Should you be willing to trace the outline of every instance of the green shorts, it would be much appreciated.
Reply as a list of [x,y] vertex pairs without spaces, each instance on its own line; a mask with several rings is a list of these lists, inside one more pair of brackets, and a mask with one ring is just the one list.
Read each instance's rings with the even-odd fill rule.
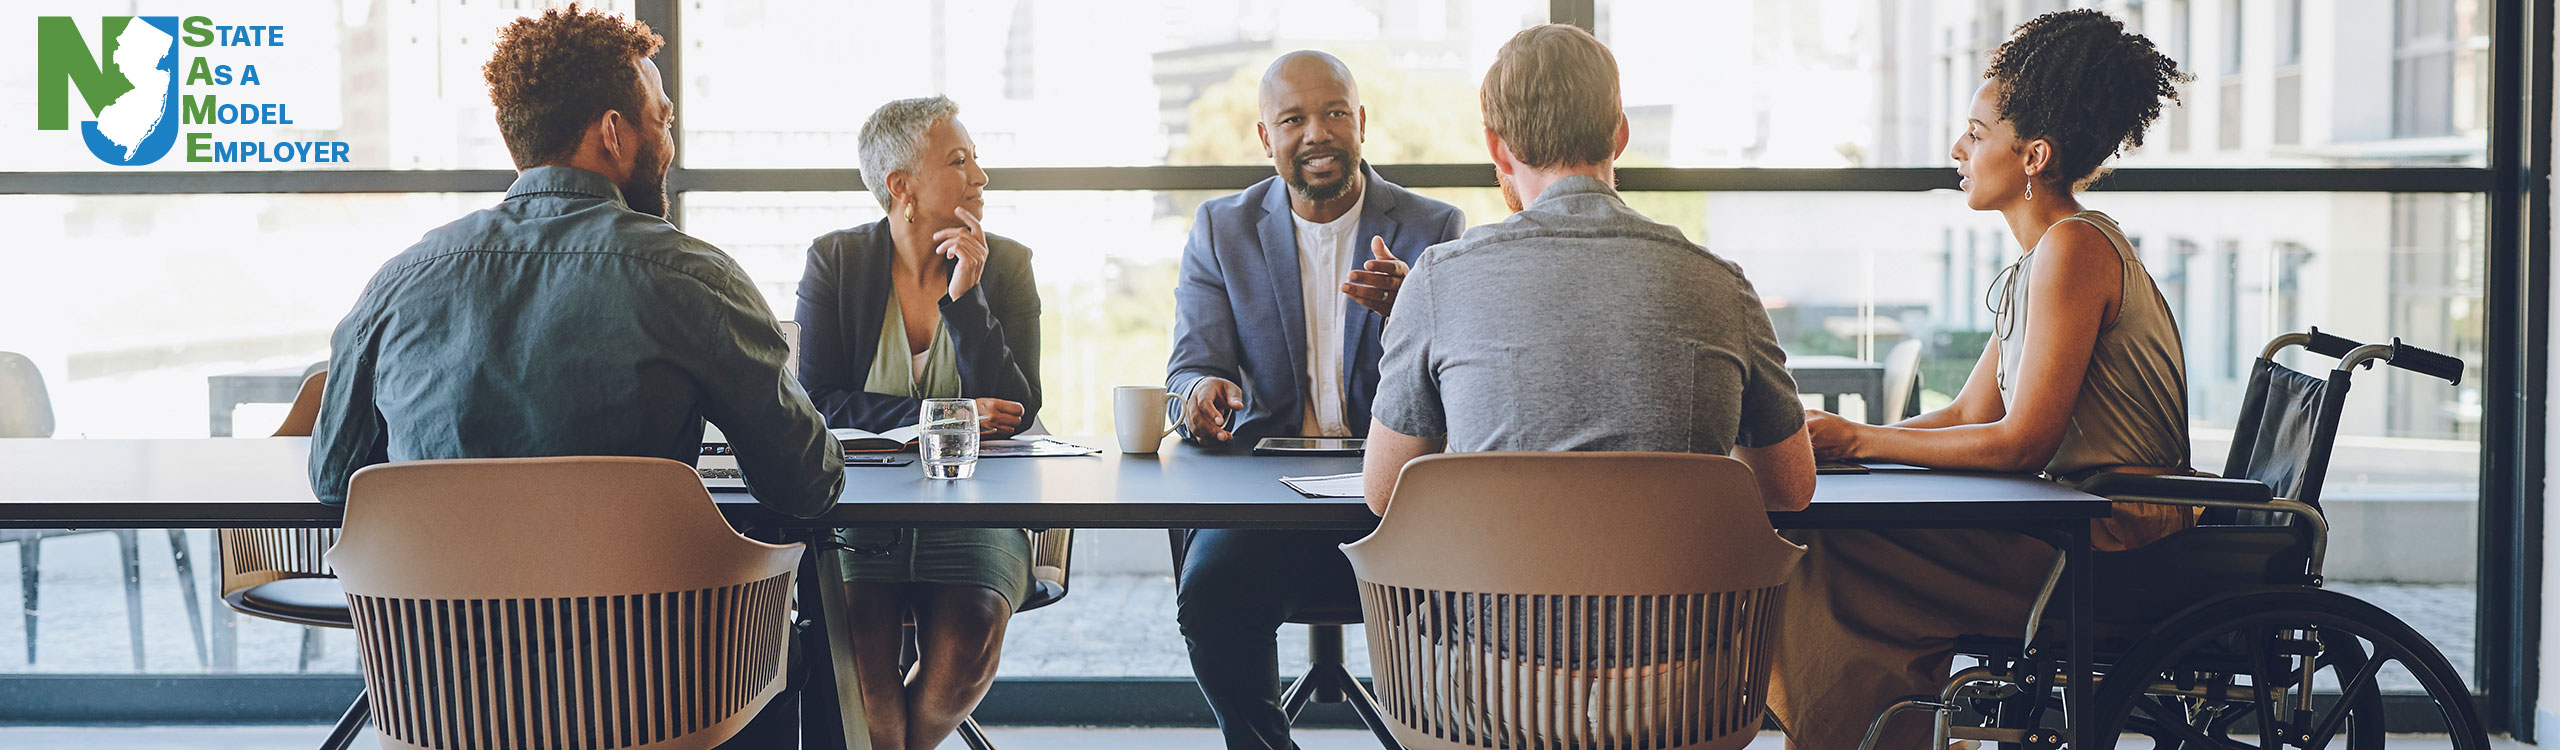
[[871,583],[920,583],[979,586],[996,592],[1018,609],[1027,594],[1031,575],[1029,533],[1020,529],[940,528],[924,529],[865,528],[837,531],[837,540],[861,550],[886,550],[886,554],[870,555],[848,550],[839,554],[841,581]]

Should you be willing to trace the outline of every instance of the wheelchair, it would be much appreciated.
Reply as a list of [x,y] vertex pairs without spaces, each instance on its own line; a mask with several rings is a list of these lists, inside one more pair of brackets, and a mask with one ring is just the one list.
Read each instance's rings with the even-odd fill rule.
[[[2064,571],[2058,558],[2030,615],[2023,638],[1959,637],[1954,651],[1976,664],[1956,672],[1937,695],[1910,695],[1872,721],[1861,750],[1873,748],[1888,721],[1903,712],[1926,711],[1933,719],[1935,750],[1954,740],[1996,741],[2004,748],[2050,748],[2065,744],[2068,726],[2088,721],[2102,750],[2131,734],[2149,737],[2160,750],[2322,750],[2342,739],[2349,750],[2372,750],[2384,745],[2384,676],[2423,688],[2435,731],[2449,734],[2455,750],[2485,750],[2489,743],[2464,677],[2414,628],[2370,603],[2321,587],[2328,529],[2318,499],[2353,370],[2381,363],[2458,384],[2463,364],[2454,358],[2401,343],[2364,344],[2314,329],[2275,338],[2254,364],[2223,477],[2105,474],[2081,489],[2113,500],[2200,508],[2199,524],[2140,549],[2092,555],[2094,677],[2082,716],[2063,716],[2059,690],[2068,689],[2063,642],[2040,627]],[[2338,362],[2324,379],[2277,364],[2275,355],[2295,345]]]

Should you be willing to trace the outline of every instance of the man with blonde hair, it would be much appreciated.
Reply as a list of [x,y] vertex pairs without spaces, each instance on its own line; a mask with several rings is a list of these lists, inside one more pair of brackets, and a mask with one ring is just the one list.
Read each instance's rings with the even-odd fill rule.
[[1388,325],[1364,463],[1370,508],[1387,514],[1399,471],[1411,458],[1442,451],[1645,451],[1732,454],[1753,468],[1767,508],[1804,508],[1814,485],[1813,464],[1796,390],[1766,313],[1739,267],[1628,207],[1612,187],[1614,161],[1629,143],[1614,57],[1594,36],[1576,26],[1547,25],[1523,30],[1501,49],[1481,88],[1486,144],[1513,216],[1429,249],[1414,261]]

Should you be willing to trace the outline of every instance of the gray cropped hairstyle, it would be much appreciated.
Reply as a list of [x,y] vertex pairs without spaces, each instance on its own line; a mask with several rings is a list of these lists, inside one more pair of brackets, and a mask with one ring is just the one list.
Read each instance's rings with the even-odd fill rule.
[[914,168],[926,133],[933,125],[956,115],[957,104],[943,96],[896,100],[883,105],[868,118],[859,134],[860,175],[867,189],[886,211],[892,208],[893,198],[888,190],[886,178],[890,173]]

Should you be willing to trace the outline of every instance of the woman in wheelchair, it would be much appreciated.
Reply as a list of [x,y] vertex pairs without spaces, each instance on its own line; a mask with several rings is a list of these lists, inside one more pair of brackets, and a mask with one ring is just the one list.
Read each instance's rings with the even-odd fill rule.
[[[2171,311],[2122,231],[2106,214],[2084,208],[2076,196],[2120,149],[2140,147],[2146,129],[2188,76],[2149,41],[2098,11],[2046,13],[2023,24],[1994,54],[1952,152],[1969,209],[2000,212],[2023,255],[1996,277],[1985,298],[1995,317],[1993,337],[1952,405],[1893,425],[1862,425],[1819,410],[1808,413],[1808,429],[1819,457],[1981,471],[2036,472],[2075,484],[2105,472],[2188,473],[2189,448],[2182,347]],[[1948,676],[1953,640],[1960,634],[2017,634],[2056,554],[2052,547],[2021,534],[1979,530],[1908,530],[1790,533],[1812,549],[1788,587],[1770,704],[1794,746],[1838,750],[1857,746],[1873,716],[1903,695],[1935,692]],[[2114,517],[2098,521],[2093,536],[2101,550],[2137,547],[2193,524],[2188,509],[2119,504]],[[1893,721],[1879,747],[1918,748],[1929,730],[1924,716]]]

